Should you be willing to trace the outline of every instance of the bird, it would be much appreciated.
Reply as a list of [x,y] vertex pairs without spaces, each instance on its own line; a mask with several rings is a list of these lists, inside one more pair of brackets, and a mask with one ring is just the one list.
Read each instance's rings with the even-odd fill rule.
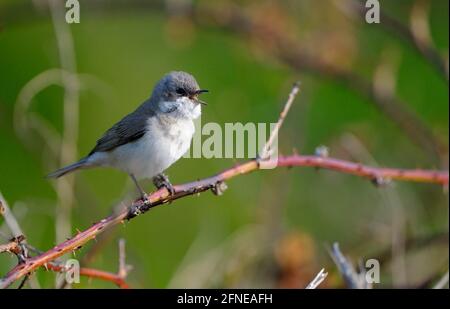
[[164,171],[183,156],[189,149],[195,130],[194,120],[201,116],[201,105],[208,105],[198,97],[209,90],[200,88],[196,80],[191,74],[181,71],[172,71],[163,76],[157,83],[152,92],[151,96],[132,112],[124,117],[105,132],[88,155],[74,163],[59,169],[47,175],[48,178],[57,178],[78,170],[99,167],[111,167],[127,173],[131,178],[144,202],[149,203],[147,195],[140,185],[138,181],[142,179],[152,179],[155,186],[159,189],[165,187],[172,196],[175,192],[173,187]]

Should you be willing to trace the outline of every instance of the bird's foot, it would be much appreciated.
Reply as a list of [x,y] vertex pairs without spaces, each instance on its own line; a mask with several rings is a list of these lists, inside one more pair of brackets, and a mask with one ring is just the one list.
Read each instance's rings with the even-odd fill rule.
[[157,189],[166,188],[169,192],[170,195],[174,195],[175,194],[175,190],[173,186],[170,182],[168,178],[165,174],[161,173],[162,174],[159,174],[153,178],[153,182],[155,186]]
[[145,205],[149,205],[151,204],[148,194],[144,192],[143,194],[142,192],[141,199],[144,204]]

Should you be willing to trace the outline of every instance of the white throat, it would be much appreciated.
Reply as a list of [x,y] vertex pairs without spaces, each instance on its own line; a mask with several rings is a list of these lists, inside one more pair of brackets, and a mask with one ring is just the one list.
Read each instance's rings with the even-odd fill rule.
[[199,104],[187,97],[180,97],[174,101],[170,101],[162,102],[160,106],[161,106],[161,110],[165,113],[174,114],[174,115],[193,120],[197,118],[201,115],[201,104]]

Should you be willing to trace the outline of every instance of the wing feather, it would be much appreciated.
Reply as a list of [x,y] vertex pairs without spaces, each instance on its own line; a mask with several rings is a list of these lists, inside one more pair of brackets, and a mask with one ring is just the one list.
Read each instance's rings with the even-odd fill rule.
[[119,146],[135,141],[142,137],[147,131],[147,120],[151,115],[134,112],[125,117],[104,133],[104,135],[97,141],[96,145],[89,154],[90,155],[96,152],[105,152],[110,151],[114,149]]

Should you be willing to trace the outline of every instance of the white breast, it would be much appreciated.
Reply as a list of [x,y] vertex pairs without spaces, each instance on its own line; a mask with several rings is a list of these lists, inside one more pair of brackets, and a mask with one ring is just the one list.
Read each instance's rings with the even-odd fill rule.
[[193,121],[188,119],[183,119],[178,121],[170,126],[170,130],[163,130],[157,123],[156,119],[150,118],[147,124],[148,128],[146,134],[137,141],[120,146],[108,153],[98,153],[97,156],[102,161],[103,165],[109,166],[120,169],[129,174],[133,174],[137,179],[147,178],[151,178],[162,172],[184,155],[189,148],[195,129]]

